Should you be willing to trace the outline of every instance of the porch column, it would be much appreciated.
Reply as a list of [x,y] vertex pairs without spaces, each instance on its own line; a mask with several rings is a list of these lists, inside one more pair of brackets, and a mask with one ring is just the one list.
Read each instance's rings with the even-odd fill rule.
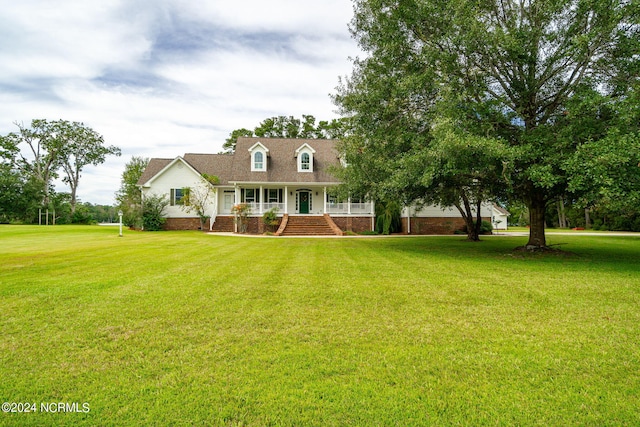
[[263,209],[264,195],[263,187],[261,184],[260,188],[260,192],[259,199],[260,200],[259,205],[259,214],[261,214],[263,213]]
[[371,224],[371,231],[375,231],[375,202],[372,198],[371,203],[371,219],[372,217]]
[[[235,194],[234,199],[234,205],[237,204],[241,203],[241,193],[240,189],[237,184],[234,187]],[[237,233],[238,233],[237,221],[236,222],[234,217],[234,232]]]
[[349,196],[347,200],[348,203],[347,210],[348,215],[351,215],[351,197]]
[[288,214],[288,186],[285,186],[284,189],[284,214]]
[[327,189],[326,185],[323,189],[323,214],[326,214],[327,212]]

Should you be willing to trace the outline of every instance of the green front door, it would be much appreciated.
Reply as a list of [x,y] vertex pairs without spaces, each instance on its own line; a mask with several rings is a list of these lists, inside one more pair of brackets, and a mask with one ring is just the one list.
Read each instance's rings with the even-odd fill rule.
[[309,212],[309,201],[310,193],[308,192],[300,192],[299,195],[300,200],[299,213],[302,214],[308,214]]

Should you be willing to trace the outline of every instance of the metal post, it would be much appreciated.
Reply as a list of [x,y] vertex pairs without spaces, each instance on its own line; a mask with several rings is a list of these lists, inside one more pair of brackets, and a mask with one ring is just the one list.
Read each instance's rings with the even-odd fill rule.
[[119,219],[119,237],[123,237],[122,226],[122,220],[123,214],[122,210],[120,210],[118,211]]

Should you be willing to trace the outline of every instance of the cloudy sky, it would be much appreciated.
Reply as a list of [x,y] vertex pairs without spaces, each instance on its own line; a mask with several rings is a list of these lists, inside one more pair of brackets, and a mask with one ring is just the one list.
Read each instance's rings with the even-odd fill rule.
[[[320,121],[338,117],[329,95],[335,91],[339,77],[349,75],[353,66],[349,58],[359,54],[356,43],[351,39],[347,26],[352,16],[351,0],[102,0],[98,2],[83,0],[0,0],[0,135],[16,131],[15,121],[29,126],[32,119],[65,120],[82,122],[104,136],[106,144],[121,147],[123,155],[97,167],[87,167],[80,182],[79,195],[82,201],[101,204],[113,204],[125,163],[133,156],[172,158],[187,152],[217,153],[232,130],[244,127],[252,129],[264,119],[272,116],[312,114]],[[68,191],[60,184],[58,191]]]

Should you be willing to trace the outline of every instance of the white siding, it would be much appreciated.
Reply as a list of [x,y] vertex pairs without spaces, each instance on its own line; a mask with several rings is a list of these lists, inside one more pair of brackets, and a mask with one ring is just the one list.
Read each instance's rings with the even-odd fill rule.
[[[414,207],[411,207],[409,216],[414,217],[444,218],[458,218],[462,216],[456,207],[443,207],[436,205],[428,205],[417,211]],[[492,217],[492,207],[491,203],[483,203],[481,207],[481,213],[482,217]],[[408,217],[408,210],[406,207],[402,212],[403,217]],[[475,210],[473,210],[474,214],[475,216]]]
[[[177,161],[161,174],[156,176],[153,180],[150,187],[142,189],[145,195],[165,195],[169,200],[171,189],[190,187],[193,188],[201,184],[201,177],[181,161]],[[167,206],[165,213],[168,218],[177,218],[198,217],[195,213],[183,210],[181,206]],[[210,216],[213,212],[214,206],[213,196],[207,212]]]

